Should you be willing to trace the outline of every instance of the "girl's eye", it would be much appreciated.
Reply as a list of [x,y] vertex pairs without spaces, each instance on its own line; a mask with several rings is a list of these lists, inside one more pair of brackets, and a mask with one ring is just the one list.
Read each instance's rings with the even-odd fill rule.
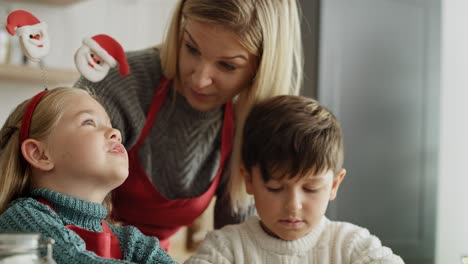
[[188,44],[185,44],[186,47],[189,53],[193,55],[198,55],[200,54],[198,50],[192,46]]
[[93,59],[94,58],[94,54],[91,53],[90,55]]
[[227,71],[233,71],[237,68],[233,65],[225,62],[220,62],[219,64],[221,68],[222,68]]
[[98,60],[98,61],[95,62],[98,64],[102,63]]
[[90,119],[86,119],[88,120],[83,121],[82,126],[88,126],[86,125],[96,126],[95,122],[93,121],[95,120]]

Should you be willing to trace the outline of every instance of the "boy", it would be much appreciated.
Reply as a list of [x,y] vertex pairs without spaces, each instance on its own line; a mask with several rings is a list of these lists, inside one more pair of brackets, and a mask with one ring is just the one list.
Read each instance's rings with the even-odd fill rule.
[[298,96],[280,96],[263,101],[254,107],[246,121],[243,134],[241,173],[245,178],[247,193],[253,195],[258,215],[250,218],[242,224],[228,226],[222,229],[209,233],[196,254],[185,263],[349,263],[404,263],[400,257],[392,253],[391,249],[382,246],[380,240],[365,229],[349,223],[329,221],[324,215],[329,201],[335,199],[340,185],[347,172],[342,168],[343,158],[343,138],[340,126],[333,114],[314,100]]

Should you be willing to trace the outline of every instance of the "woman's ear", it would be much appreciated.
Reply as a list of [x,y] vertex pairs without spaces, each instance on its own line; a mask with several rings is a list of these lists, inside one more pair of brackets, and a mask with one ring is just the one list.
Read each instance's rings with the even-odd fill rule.
[[245,188],[246,186],[246,191],[248,194],[252,194],[252,177],[248,171],[247,171],[243,165],[242,164],[240,168],[240,172],[242,176],[243,178],[244,176]]
[[54,168],[54,164],[47,153],[45,146],[42,142],[34,139],[26,139],[21,145],[21,152],[26,161],[31,164],[32,167],[39,169],[43,171],[49,171]]

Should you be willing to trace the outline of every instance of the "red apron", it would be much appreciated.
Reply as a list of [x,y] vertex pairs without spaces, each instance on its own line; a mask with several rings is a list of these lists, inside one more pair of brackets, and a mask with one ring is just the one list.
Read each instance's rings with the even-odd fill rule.
[[[148,113],[146,122],[141,134],[136,144],[129,151],[129,176],[123,184],[113,191],[113,217],[118,220],[122,221],[126,224],[136,226],[140,231],[146,235],[155,236],[160,240],[161,247],[167,251],[170,245],[169,238],[183,226],[191,224],[197,217],[201,215],[208,206],[214,195],[221,177],[222,171],[231,151],[234,129],[232,107],[232,102],[228,102],[225,106],[222,131],[221,156],[219,168],[213,181],[206,192],[197,197],[188,199],[177,199],[171,200],[160,194],[146,174],[138,159],[138,150],[146,138],[161,107],[169,91],[170,83],[167,79],[163,78],[160,83],[157,91],[154,96]],[[172,151],[169,148],[165,151]]]
[[[65,225],[65,227],[73,231],[81,237],[85,242],[86,246],[86,250],[94,252],[97,255],[103,258],[110,259],[123,259],[119,243],[118,237],[113,233],[104,220],[102,220],[101,224],[103,231],[99,232],[90,231],[77,226],[69,225]],[[54,211],[55,211],[49,202],[41,198],[36,199],[42,203],[50,207]]]

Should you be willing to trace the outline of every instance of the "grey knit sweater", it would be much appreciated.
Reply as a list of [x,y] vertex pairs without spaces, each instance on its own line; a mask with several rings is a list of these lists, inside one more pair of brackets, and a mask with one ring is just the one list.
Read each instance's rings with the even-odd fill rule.
[[[74,232],[64,226],[67,225],[74,225],[90,231],[102,232],[101,222],[105,217],[108,211],[101,204],[93,203],[45,189],[32,190],[31,198],[21,198],[14,201],[10,206],[0,217],[0,233],[11,232],[36,232],[55,240],[53,248],[53,256],[57,264],[79,264],[102,263],[176,263],[159,245],[158,239],[154,237],[144,236],[137,228],[129,226],[117,227],[107,224],[118,238],[124,260],[105,259],[98,256],[93,252],[86,250],[85,242]],[[42,198],[49,202],[55,211],[35,199]]]
[[[205,192],[216,175],[220,160],[220,153],[221,133],[223,118],[223,107],[202,113],[193,109],[186,100],[171,87],[170,92],[157,116],[149,134],[138,153],[141,163],[150,179],[158,191],[169,199],[176,199],[196,197]],[[117,69],[112,69],[104,80],[93,84],[82,77],[74,86],[88,89],[96,95],[111,117],[113,126],[121,131],[124,145],[128,150],[136,143],[142,131],[153,96],[157,89],[162,76],[158,49],[151,48],[127,53],[127,59],[130,66],[130,75],[123,77],[119,76]],[[248,215],[232,215],[230,203],[226,197],[228,169],[225,169],[217,193],[218,199],[215,208],[215,226],[220,227],[225,225],[242,221]]]

